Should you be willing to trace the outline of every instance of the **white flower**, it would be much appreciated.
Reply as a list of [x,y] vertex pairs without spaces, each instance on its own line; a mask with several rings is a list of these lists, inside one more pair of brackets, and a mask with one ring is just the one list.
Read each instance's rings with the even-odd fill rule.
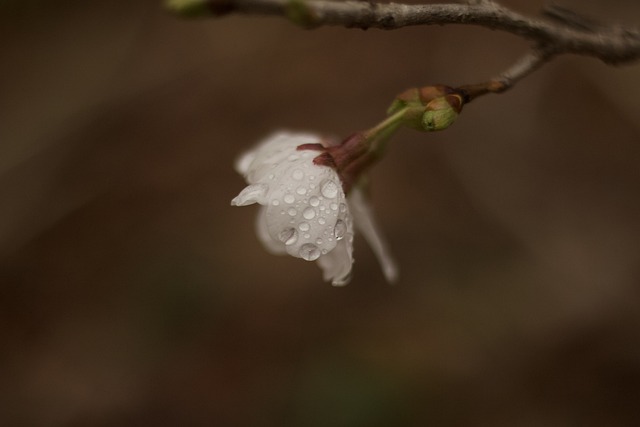
[[323,271],[324,279],[336,286],[345,285],[350,281],[353,258],[353,221],[369,242],[381,262],[385,276],[391,282],[397,278],[397,270],[374,223],[370,209],[361,191],[354,187],[346,198],[339,175],[332,167],[314,164],[313,159],[322,152],[312,149],[297,149],[303,144],[321,144],[321,138],[312,134],[295,134],[280,132],[259,143],[257,147],[241,156],[236,164],[237,171],[244,176],[249,185],[230,203],[235,206],[243,206],[255,203],[262,205],[257,220],[257,234],[267,249],[272,253],[289,255],[309,261],[316,261]]

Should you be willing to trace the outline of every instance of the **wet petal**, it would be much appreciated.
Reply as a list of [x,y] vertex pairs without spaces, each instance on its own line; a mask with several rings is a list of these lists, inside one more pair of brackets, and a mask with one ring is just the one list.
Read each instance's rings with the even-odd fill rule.
[[331,281],[333,286],[344,286],[350,282],[353,262],[353,245],[352,234],[348,233],[345,239],[341,240],[332,251],[321,257],[317,262],[323,272],[323,277],[325,281]]
[[374,219],[373,212],[366,197],[359,187],[353,187],[349,196],[349,203],[354,222],[357,228],[362,234],[369,244],[381,265],[385,277],[391,284],[398,280],[398,268],[388,249],[388,246]]
[[322,255],[328,253],[334,249],[338,240],[334,235],[334,229],[340,215],[345,215],[339,211],[340,203],[346,199],[340,186],[331,199],[323,196],[320,183],[331,180],[340,181],[333,169],[323,166],[318,166],[308,162],[301,162],[294,166],[273,185],[276,189],[269,194],[269,205],[267,209],[266,219],[267,227],[272,238],[279,239],[282,233],[290,233],[291,227],[297,232],[297,239],[286,246],[286,252],[292,256],[310,261],[317,259],[317,253]]
[[266,179],[270,176],[284,173],[291,165],[291,163],[302,159],[311,157],[315,153],[302,151],[298,152],[296,148],[300,145],[317,142],[319,139],[317,136],[309,134],[291,134],[284,132],[279,132],[274,134],[259,144],[257,148],[243,155],[236,164],[236,169],[240,171],[245,177],[249,183],[254,183]]
[[259,239],[262,243],[267,251],[271,253],[280,255],[286,253],[285,244],[278,240],[272,238],[269,232],[267,225],[266,207],[261,207],[257,217],[256,226],[256,233]]
[[268,185],[264,184],[253,184],[248,186],[243,189],[239,195],[232,199],[231,204],[233,206],[244,206],[256,203],[260,203],[263,204],[268,190]]

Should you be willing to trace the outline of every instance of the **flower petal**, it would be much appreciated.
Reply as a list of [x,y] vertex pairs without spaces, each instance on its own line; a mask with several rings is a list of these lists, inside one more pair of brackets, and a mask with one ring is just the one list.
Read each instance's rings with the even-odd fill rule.
[[267,224],[267,207],[261,207],[257,217],[256,224],[256,233],[259,239],[262,243],[266,250],[271,253],[279,255],[287,253],[286,252],[284,243],[278,240],[272,238],[269,232]]
[[264,204],[266,195],[269,187],[265,184],[253,184],[244,188],[231,202],[231,206],[245,206],[250,205],[255,203],[259,203]]
[[256,183],[278,172],[276,169],[286,169],[294,162],[302,157],[309,157],[318,153],[308,152],[308,155],[303,156],[303,152],[297,152],[297,147],[304,144],[315,143],[319,141],[319,137],[314,135],[301,133],[297,134],[292,134],[284,132],[278,132],[258,144],[257,148],[243,155],[236,164],[236,169],[246,178],[249,183]]
[[302,158],[274,178],[273,189],[268,195],[269,205],[266,212],[266,225],[271,237],[282,242],[286,242],[286,252],[292,256],[312,261],[334,249],[339,239],[334,236],[334,229],[339,220],[346,215],[346,199],[341,187],[335,184],[327,191],[326,182],[340,182],[335,170],[328,167],[315,165],[307,159]]
[[343,286],[349,283],[351,279],[351,274],[353,262],[353,233],[348,233],[343,237],[332,251],[320,257],[317,261],[318,265],[323,271],[323,277],[325,281],[331,281],[333,286]]
[[388,249],[388,246],[374,219],[373,212],[366,197],[363,192],[358,186],[354,186],[351,190],[349,197],[349,202],[352,216],[357,227],[369,244],[381,265],[385,278],[391,283],[397,282],[398,277],[398,268]]

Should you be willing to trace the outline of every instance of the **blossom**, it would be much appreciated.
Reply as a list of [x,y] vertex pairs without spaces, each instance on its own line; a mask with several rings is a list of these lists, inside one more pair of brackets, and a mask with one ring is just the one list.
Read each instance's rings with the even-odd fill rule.
[[336,286],[346,285],[350,280],[353,261],[354,224],[365,237],[381,262],[386,278],[392,282],[397,278],[397,269],[376,226],[368,201],[358,186],[348,186],[349,195],[345,194],[343,180],[335,168],[314,160],[328,153],[324,149],[327,143],[315,134],[279,132],[271,136],[240,157],[236,163],[236,170],[245,177],[248,184],[230,203],[235,206],[244,206],[256,203],[261,205],[256,224],[258,236],[268,251],[277,254],[286,254],[309,261],[316,261],[323,272],[324,279]]

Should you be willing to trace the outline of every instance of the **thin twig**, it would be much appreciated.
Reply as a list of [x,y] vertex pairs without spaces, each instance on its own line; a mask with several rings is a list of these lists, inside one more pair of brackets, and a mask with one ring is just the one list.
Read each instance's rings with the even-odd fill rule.
[[548,61],[554,54],[552,50],[540,47],[532,49],[519,59],[510,67],[498,76],[484,83],[469,85],[465,85],[458,88],[465,95],[465,101],[469,102],[478,97],[490,93],[501,93],[513,87],[516,83],[536,70]]

